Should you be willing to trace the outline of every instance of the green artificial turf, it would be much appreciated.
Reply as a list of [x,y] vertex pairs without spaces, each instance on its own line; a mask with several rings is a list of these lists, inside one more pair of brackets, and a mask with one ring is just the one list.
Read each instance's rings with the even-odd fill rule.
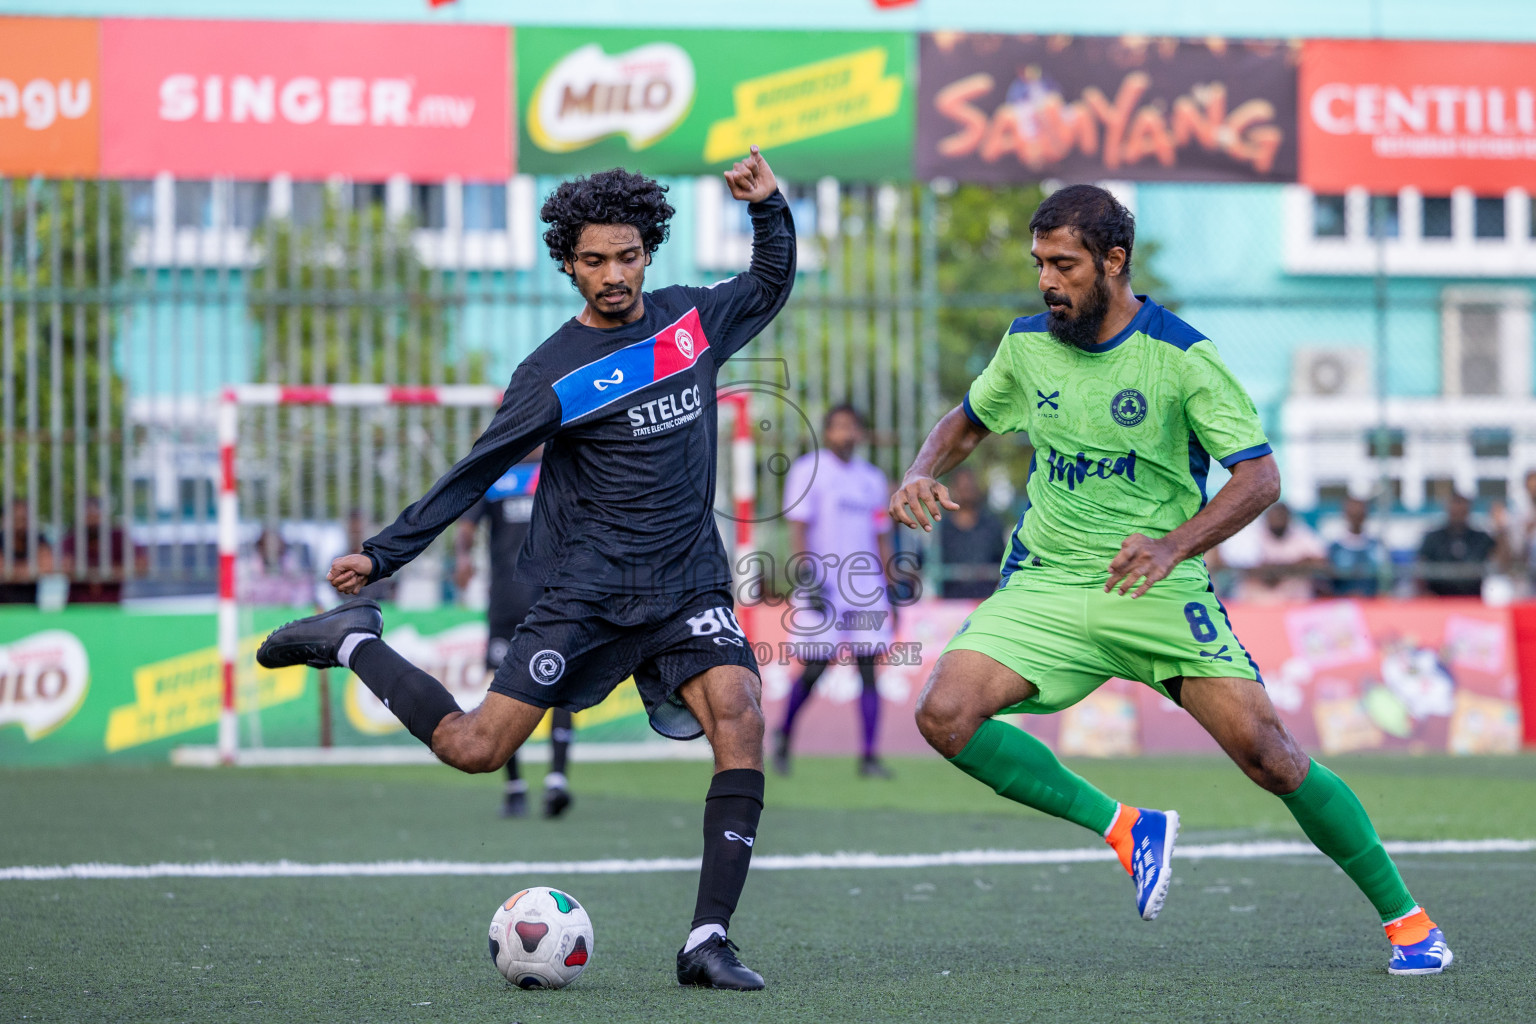
[[[0,882],[0,1021],[648,1021],[1519,1021],[1536,1019],[1535,854],[1490,853],[1401,858],[1409,885],[1446,929],[1458,961],[1443,977],[1389,978],[1386,946],[1366,900],[1322,857],[1176,862],[1175,886],[1157,923],[1137,920],[1130,883],[1114,864],[753,872],[731,934],[770,986],[756,995],[679,990],[670,969],[692,912],[693,873],[562,876]],[[69,769],[0,772],[0,866],[89,862],[505,860],[698,856],[701,800],[710,772],[706,764],[577,765],[572,772],[577,804],[563,821],[498,819],[499,781],[428,768],[235,770]],[[893,760],[894,781],[859,780],[846,760],[802,759],[790,779],[771,778],[757,853],[849,850],[901,853],[988,848],[1099,848],[1082,830],[1009,805],[936,758]],[[1536,758],[1461,759],[1337,758],[1328,763],[1355,786],[1387,839],[1536,837]],[[1182,811],[1182,843],[1300,837],[1283,808],[1218,759],[1187,758],[1076,762],[1074,767],[1116,797]],[[484,932],[499,901],[527,884],[552,884],[575,893],[595,920],[593,964],[568,990],[525,993],[505,985],[487,957]]]

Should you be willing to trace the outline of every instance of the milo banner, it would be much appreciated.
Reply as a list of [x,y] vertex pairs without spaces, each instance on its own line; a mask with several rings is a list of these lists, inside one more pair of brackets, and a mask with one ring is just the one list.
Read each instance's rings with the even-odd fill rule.
[[803,180],[830,175],[856,179],[904,178],[910,174],[912,136],[910,36],[898,33],[725,32],[697,30],[614,30],[527,28],[516,32],[520,172],[556,174],[583,173],[619,166],[651,174],[698,174],[727,168],[755,143],[768,154],[777,173]]
[[977,182],[1012,182],[1054,177],[1070,180],[1294,181],[1297,173],[1296,108],[1298,48],[1280,41],[1253,41],[932,33],[920,39],[916,172],[922,178],[944,177]]
[[[98,605],[49,614],[26,609],[0,610],[0,765],[73,763],[95,761],[166,761],[175,746],[214,744],[222,705],[222,674],[215,641],[215,615],[143,614]],[[321,741],[320,673],[304,666],[268,672],[255,665],[254,650],[268,631],[305,611],[263,608],[245,622],[238,690],[241,746],[316,747]],[[465,708],[483,700],[487,683],[484,663],[487,635],[484,614],[455,609],[428,613],[387,611],[385,639],[402,654],[444,682]],[[332,740],[338,746],[417,743],[353,674],[339,669],[328,672]],[[654,739],[637,691],[627,682],[603,703],[575,717],[581,742],[635,742]]]

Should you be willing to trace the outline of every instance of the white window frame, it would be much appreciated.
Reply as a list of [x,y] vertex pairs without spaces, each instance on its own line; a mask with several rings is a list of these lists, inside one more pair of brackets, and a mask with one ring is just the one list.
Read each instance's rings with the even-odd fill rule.
[[1504,194],[1505,230],[1504,238],[1474,238],[1474,192],[1458,188],[1451,193],[1452,234],[1450,238],[1425,238],[1422,233],[1422,193],[1413,187],[1398,191],[1399,235],[1379,242],[1369,234],[1369,192],[1361,187],[1345,191],[1345,236],[1320,238],[1313,233],[1314,192],[1302,185],[1288,185],[1282,191],[1283,268],[1290,274],[1356,276],[1382,272],[1395,276],[1474,278],[1536,275],[1536,241],[1530,234],[1531,192],[1514,188]]
[[[1357,497],[1374,493],[1383,473],[1401,483],[1403,506],[1409,510],[1421,510],[1429,499],[1426,482],[1438,478],[1450,478],[1460,493],[1474,494],[1478,479],[1503,479],[1511,499],[1520,500],[1525,470],[1536,464],[1536,403],[1525,396],[1397,397],[1365,402],[1354,396],[1292,396],[1283,403],[1281,436],[1286,439],[1282,454],[1287,500],[1299,508],[1315,508],[1319,487],[1342,482]],[[1482,429],[1509,430],[1511,441],[1508,456],[1476,456],[1472,442],[1475,431]],[[1403,453],[1380,461],[1372,454],[1368,439],[1379,424],[1404,434]]]
[[[494,269],[525,270],[533,268],[537,259],[537,233],[536,182],[531,175],[517,175],[506,183],[506,230],[465,230],[463,218],[463,180],[453,176],[443,181],[445,225],[442,229],[414,229],[413,240],[423,260],[429,267],[445,269]],[[404,199],[402,214],[409,211],[409,181],[402,180],[400,190]]]
[[[445,228],[413,230],[411,239],[425,265],[442,269],[528,270],[534,267],[539,256],[535,178],[519,174],[507,182],[507,229],[503,231],[463,230],[462,181],[452,178],[445,181]],[[175,224],[175,176],[162,172],[151,180],[151,224],[137,234],[130,247],[130,260],[138,266],[179,266],[187,268],[252,265],[257,257],[250,230],[229,227],[233,178],[221,177],[210,179],[213,183],[213,226],[205,228],[178,228]],[[411,180],[398,174],[385,181],[385,208],[390,219],[401,220],[409,215]],[[277,175],[269,180],[267,218],[286,217],[291,210],[293,181],[289,175]],[[340,195],[349,181],[335,176],[325,182],[332,195]]]

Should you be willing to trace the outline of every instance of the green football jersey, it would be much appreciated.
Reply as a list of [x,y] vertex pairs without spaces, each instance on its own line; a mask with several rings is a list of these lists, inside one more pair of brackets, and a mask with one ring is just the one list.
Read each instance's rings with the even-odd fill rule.
[[[995,433],[1027,432],[1036,452],[1027,486],[1027,507],[1015,529],[1001,568],[1003,583],[1016,570],[1043,565],[1101,581],[1127,535],[1138,532],[1156,538],[1171,532],[1205,507],[1207,470],[1213,458],[1226,467],[1272,451],[1251,398],[1222,362],[1213,343],[1160,305],[1143,297],[1143,305],[1126,329],[1090,353],[1064,344],[1049,336],[1046,314],[1015,319],[986,369],[973,383],[963,403],[966,414],[977,424]],[[1205,573],[1199,559],[1186,560],[1174,574]]]

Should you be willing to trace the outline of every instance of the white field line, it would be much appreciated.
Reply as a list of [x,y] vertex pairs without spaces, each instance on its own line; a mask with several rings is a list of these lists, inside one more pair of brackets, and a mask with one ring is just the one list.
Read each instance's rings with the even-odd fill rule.
[[[234,766],[239,767],[377,766],[388,765],[437,765],[441,763],[424,745],[413,744],[353,747],[243,748],[236,751]],[[583,760],[589,762],[686,760],[693,761],[709,760],[714,756],[707,743],[681,743],[665,740],[622,743],[591,743],[586,745]],[[172,764],[181,767],[218,768],[224,766],[217,746],[181,746],[173,749],[170,756]],[[547,763],[550,758],[550,744],[538,741],[521,747],[518,754],[529,763]]]
[[[641,874],[698,870],[699,858],[655,858],[572,861],[525,861],[491,862],[406,860],[399,861],[310,863],[289,861],[229,863],[219,862],[134,865],[97,863],[0,867],[0,881],[46,881],[81,879],[380,877]],[[1113,861],[1116,855],[1109,849],[1060,850],[980,850],[917,854],[889,854],[842,852],[829,854],[759,855],[752,860],[753,871],[919,868],[962,866],[1049,865]],[[1311,844],[1289,841],[1181,845],[1176,852],[1179,859],[1225,859],[1242,860],[1321,855]],[[1536,852],[1536,840],[1488,839],[1386,842],[1386,849],[1396,856]]]

